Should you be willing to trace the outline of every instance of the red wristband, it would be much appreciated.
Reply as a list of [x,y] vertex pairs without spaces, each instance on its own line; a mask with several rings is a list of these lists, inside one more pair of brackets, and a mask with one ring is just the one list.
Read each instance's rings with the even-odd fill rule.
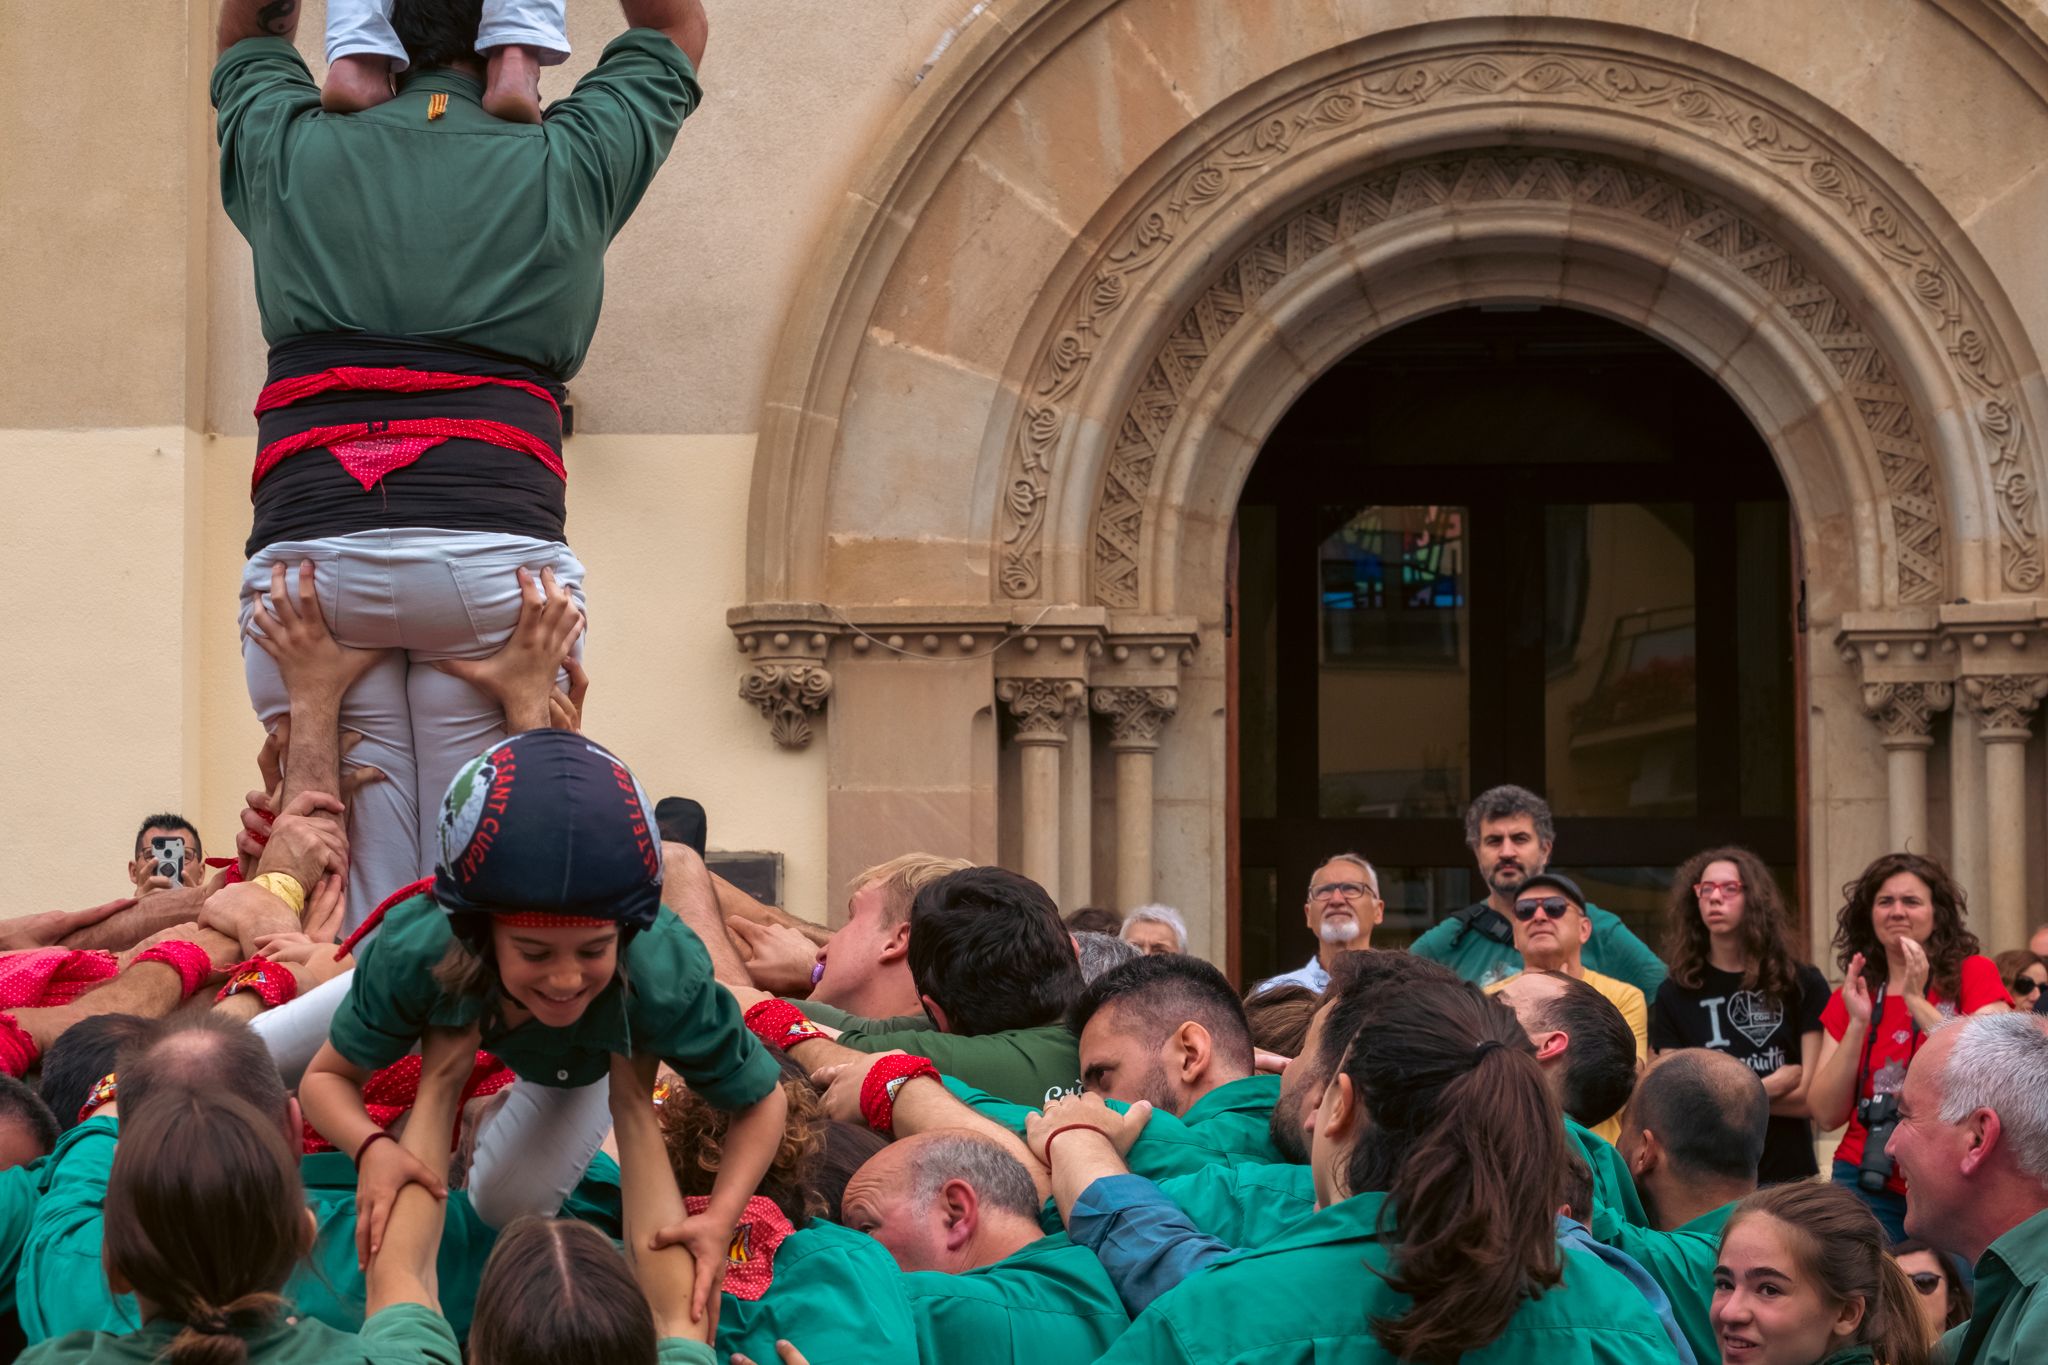
[[19,1079],[39,1058],[41,1050],[31,1034],[19,1025],[12,1013],[0,1013],[0,1072]]
[[892,1055],[879,1058],[870,1068],[863,1082],[860,1099],[860,1110],[869,1127],[882,1135],[893,1136],[893,1112],[897,1083],[920,1077],[938,1078],[940,1072],[928,1058],[910,1055]]
[[197,943],[171,940],[159,943],[137,955],[134,963],[153,962],[172,967],[180,977],[182,996],[188,998],[198,991],[213,972],[211,955]]
[[274,1008],[295,999],[298,988],[295,976],[284,965],[262,958],[254,958],[230,968],[227,982],[216,995],[216,1003],[246,991],[255,993],[268,1008]]
[[1052,1143],[1061,1135],[1074,1131],[1089,1131],[1107,1139],[1107,1135],[1099,1128],[1090,1123],[1069,1123],[1054,1129],[1047,1137],[1044,1144],[1044,1158],[1046,1165],[1050,1169],[1052,1158]]
[[105,1104],[112,1102],[117,1098],[117,1074],[111,1071],[96,1084],[79,1110],[75,1122],[82,1123]]
[[798,1007],[786,1001],[771,997],[748,1008],[743,1017],[746,1027],[767,1046],[782,1052],[799,1043],[826,1038],[825,1034],[803,1014]]
[[397,1141],[388,1130],[380,1129],[365,1138],[356,1150],[353,1160],[355,1164],[359,1169],[364,1152],[379,1139]]

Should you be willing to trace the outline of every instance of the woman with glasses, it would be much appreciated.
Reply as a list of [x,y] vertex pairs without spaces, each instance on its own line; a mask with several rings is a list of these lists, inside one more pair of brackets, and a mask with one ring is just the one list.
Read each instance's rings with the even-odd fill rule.
[[1977,938],[1967,929],[1965,894],[1936,860],[1900,851],[1879,857],[1845,890],[1834,941],[1845,976],[1823,1013],[1824,1038],[1819,1065],[1807,1091],[1810,1114],[1823,1129],[1848,1124],[1834,1160],[1833,1179],[1863,1198],[1894,1241],[1903,1240],[1906,1186],[1885,1149],[1898,1119],[1898,1097],[1908,1065],[1933,1030],[1955,1016],[2011,1009],[2011,998],[1994,962],[1980,953]]
[[1722,847],[1698,853],[1678,870],[1669,900],[1664,955],[1672,973],[1661,985],[1649,1013],[1649,1041],[1655,1054],[1694,1046],[1723,1051],[1746,1063],[1760,1078],[1771,1101],[1771,1117],[1758,1177],[1762,1185],[1805,1179],[1818,1173],[1805,1099],[1821,1050],[1821,1015],[1830,995],[1825,976],[1794,953],[1789,913],[1780,890],[1761,860],[1746,848]]
[[1928,1344],[1932,1348],[1948,1330],[1968,1320],[1974,1310],[1973,1294],[1968,1284],[1963,1281],[1958,1263],[1953,1256],[1912,1238],[1893,1246],[1892,1254],[1916,1292]]
[[2044,989],[2048,989],[2048,962],[2029,950],[2020,949],[2000,953],[1994,959],[1998,972],[2009,988],[2017,1008],[2024,1011],[2038,1009]]

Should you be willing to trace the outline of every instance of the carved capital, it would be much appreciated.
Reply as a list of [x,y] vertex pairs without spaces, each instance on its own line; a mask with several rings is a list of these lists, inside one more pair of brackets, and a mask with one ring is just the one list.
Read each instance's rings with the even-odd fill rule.
[[1968,677],[1962,682],[1971,707],[1979,720],[1979,738],[1988,743],[2023,741],[2030,735],[2032,715],[2044,697],[2048,697],[2048,675],[2018,675],[2000,674]]
[[1945,682],[1868,682],[1862,685],[1862,708],[1877,725],[1886,747],[1930,747],[1933,713],[1947,709],[1953,699],[1953,686]]
[[997,682],[997,695],[1017,721],[1016,742],[1020,744],[1059,744],[1065,742],[1067,722],[1081,711],[1085,690],[1079,679],[1013,678]]
[[1094,688],[1090,694],[1093,711],[1110,718],[1113,749],[1149,751],[1156,750],[1163,725],[1177,710],[1178,690],[1169,686],[1108,686]]
[[813,663],[764,661],[753,665],[741,676],[740,698],[757,706],[770,724],[771,735],[782,747],[805,748],[812,738],[809,716],[822,710],[833,690],[833,679],[827,668]]

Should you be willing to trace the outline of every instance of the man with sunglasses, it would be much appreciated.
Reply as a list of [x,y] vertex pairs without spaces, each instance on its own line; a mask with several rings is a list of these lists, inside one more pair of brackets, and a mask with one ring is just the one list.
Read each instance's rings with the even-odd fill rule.
[[1372,931],[1384,918],[1384,904],[1380,897],[1376,872],[1364,858],[1352,852],[1332,856],[1312,875],[1304,908],[1306,926],[1318,941],[1317,951],[1302,968],[1261,981],[1250,994],[1285,985],[1301,985],[1319,993],[1328,987],[1331,967],[1344,952],[1370,949]]
[[[1524,879],[1511,906],[1515,946],[1527,971],[1556,971],[1585,982],[1616,1006],[1633,1033],[1638,1063],[1648,1057],[1648,1018],[1645,994],[1634,985],[1585,967],[1581,957],[1592,930],[1583,895],[1574,881],[1558,873],[1541,872]],[[1592,1130],[1612,1142],[1619,1133],[1618,1124],[1612,1119]],[[1511,976],[1485,989],[1491,994],[1516,978]]]

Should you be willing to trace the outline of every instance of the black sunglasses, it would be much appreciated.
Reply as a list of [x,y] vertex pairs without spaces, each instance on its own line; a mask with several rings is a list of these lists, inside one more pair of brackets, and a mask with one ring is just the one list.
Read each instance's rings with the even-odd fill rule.
[[1576,908],[1573,902],[1563,897],[1548,897],[1539,899],[1519,900],[1513,906],[1514,917],[1519,921],[1526,922],[1531,920],[1539,910],[1554,920],[1562,918],[1567,910]]
[[1909,1277],[1916,1291],[1923,1296],[1930,1296],[1943,1286],[1944,1278],[1939,1272],[1922,1271],[1911,1273]]
[[2043,989],[2043,983],[2027,976],[2020,976],[2013,979],[2011,986],[2014,995],[2027,995]]

